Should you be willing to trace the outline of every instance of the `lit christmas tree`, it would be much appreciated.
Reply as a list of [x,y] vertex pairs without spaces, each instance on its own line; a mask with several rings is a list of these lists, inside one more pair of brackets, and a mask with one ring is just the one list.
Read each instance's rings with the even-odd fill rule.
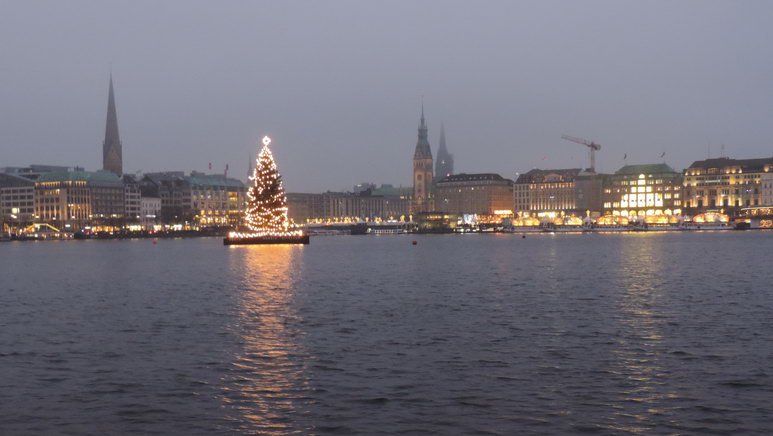
[[248,189],[247,197],[246,223],[249,228],[255,232],[282,233],[287,232],[289,225],[287,215],[286,198],[282,184],[281,176],[278,171],[269,147],[270,138],[266,137],[262,140],[264,145],[259,154],[253,174],[250,178],[254,185]]
[[245,220],[250,232],[231,232],[224,242],[227,244],[240,243],[308,243],[308,235],[304,235],[302,230],[291,230],[288,215],[285,192],[283,188],[281,176],[278,171],[269,146],[271,139],[266,136],[263,140],[263,146],[256,161],[256,167],[249,178],[254,184],[247,190],[247,202],[245,214]]

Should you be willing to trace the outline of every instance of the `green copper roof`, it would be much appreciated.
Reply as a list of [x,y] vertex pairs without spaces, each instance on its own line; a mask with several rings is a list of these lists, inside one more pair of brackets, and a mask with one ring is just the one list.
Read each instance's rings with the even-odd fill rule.
[[110,182],[118,184],[122,183],[120,178],[116,174],[106,171],[88,172],[90,171],[59,171],[57,172],[42,173],[37,180],[38,182],[75,181],[104,182]]
[[217,176],[205,175],[200,176],[185,176],[185,180],[193,187],[224,187],[242,189],[245,187],[244,183],[239,180]]
[[658,164],[631,165],[627,165],[615,172],[615,175],[628,175],[651,174],[676,173],[673,168],[664,163]]

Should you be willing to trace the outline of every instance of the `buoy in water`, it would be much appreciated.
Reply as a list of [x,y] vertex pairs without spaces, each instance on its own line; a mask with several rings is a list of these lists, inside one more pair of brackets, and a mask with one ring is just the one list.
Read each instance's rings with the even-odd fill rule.
[[157,238],[153,238],[152,243],[153,245],[157,245],[158,241],[158,239]]
[[522,235],[522,239],[525,239],[526,237],[526,235]]
[[412,245],[417,245],[417,241],[415,240],[413,240],[412,243]]

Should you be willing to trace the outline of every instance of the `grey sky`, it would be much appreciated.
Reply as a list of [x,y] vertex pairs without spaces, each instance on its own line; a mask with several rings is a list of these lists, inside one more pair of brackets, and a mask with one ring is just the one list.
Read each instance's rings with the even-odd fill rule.
[[599,170],[610,172],[622,166],[625,152],[629,163],[659,162],[662,151],[677,170],[706,155],[710,144],[716,157],[723,142],[730,157],[773,157],[773,1],[612,1],[454,2],[450,1],[196,2],[186,0],[161,2],[55,1],[0,2],[0,166],[45,163],[100,168],[110,66],[112,62],[125,170],[206,170],[209,161],[219,171],[229,162],[232,175],[245,178],[248,158],[264,133],[274,137],[274,153],[289,191],[340,190],[362,181],[409,185],[421,99],[424,95],[431,144],[436,154],[440,122],[445,122],[449,150],[455,155],[457,172],[498,172],[508,177],[534,167],[580,167],[588,161],[583,147],[560,139],[562,133],[586,137],[604,145],[597,157]]

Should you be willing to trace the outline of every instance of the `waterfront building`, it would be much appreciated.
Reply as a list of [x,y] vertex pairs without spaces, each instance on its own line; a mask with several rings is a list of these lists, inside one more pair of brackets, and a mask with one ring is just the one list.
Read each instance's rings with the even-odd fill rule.
[[154,225],[158,224],[161,210],[161,200],[159,197],[145,196],[140,196],[140,223],[144,229],[148,230],[152,229]]
[[140,185],[134,176],[124,175],[122,179],[124,186],[124,216],[126,220],[135,222],[140,220],[141,216],[141,196]]
[[513,188],[514,182],[499,175],[491,173],[471,174],[461,173],[445,177],[435,184],[435,207],[437,211],[453,214],[506,215],[513,213]]
[[34,208],[36,221],[52,225],[60,230],[80,230],[89,225],[100,227],[111,228],[119,226],[125,212],[124,187],[122,180],[112,172],[62,171],[41,174],[35,182]]
[[764,181],[773,170],[773,158],[747,159],[732,159],[724,157],[696,161],[684,171],[684,203],[687,214],[697,214],[710,210],[718,210],[726,214],[733,215],[739,213],[742,208],[764,205],[766,201],[763,190]]
[[425,120],[424,113],[424,109],[422,104],[421,117],[418,132],[418,138],[413,159],[413,202],[412,209],[413,213],[433,210],[433,159],[431,150],[428,139],[428,131]]
[[515,211],[522,217],[544,217],[551,218],[568,215],[581,216],[600,214],[602,207],[601,194],[603,182],[605,176],[597,173],[577,168],[573,169],[534,169],[519,175],[515,183],[514,191],[515,197]]
[[766,206],[773,206],[773,171],[764,172],[760,177],[761,185],[761,194],[760,201],[761,205]]
[[292,223],[304,223],[310,220],[323,218],[322,213],[322,194],[312,193],[286,193],[288,212],[288,217]]
[[112,74],[110,75],[108,103],[105,134],[105,138],[103,144],[103,170],[112,172],[117,175],[122,175],[122,146],[119,134],[117,116],[113,86]]
[[683,205],[681,196],[682,180],[682,174],[675,171],[667,164],[627,165],[606,178],[603,189],[603,206],[605,213],[627,217],[647,216],[681,215]]
[[410,212],[411,204],[411,189],[382,184],[379,188],[370,187],[358,192],[293,193],[287,193],[288,214],[291,220],[296,223],[304,223],[310,221],[341,221],[345,220],[356,221],[362,220],[367,221],[396,219],[407,217]]
[[160,221],[169,224],[184,224],[202,226],[237,226],[242,223],[244,206],[246,199],[246,187],[241,181],[220,175],[210,175],[192,171],[188,177],[182,172],[145,173],[142,183],[143,196],[156,197],[161,199]]
[[185,223],[192,223],[194,214],[192,206],[190,186],[186,183],[184,171],[171,171],[169,172],[145,173],[141,182],[142,196],[151,196],[160,198],[161,202],[161,207],[159,215],[160,222],[168,224]]
[[441,123],[439,146],[437,154],[437,159],[435,163],[434,181],[436,182],[443,178],[453,174],[454,170],[454,160],[453,155],[448,152],[446,144],[446,139],[444,125]]
[[33,222],[34,212],[34,182],[27,178],[13,174],[0,173],[0,220],[9,233],[17,233],[19,229]]
[[243,220],[246,198],[246,187],[241,181],[220,175],[208,175],[193,171],[190,176],[186,177],[186,181],[190,187],[192,206],[194,212],[194,218],[199,225],[206,226],[230,226],[235,227],[241,224]]

